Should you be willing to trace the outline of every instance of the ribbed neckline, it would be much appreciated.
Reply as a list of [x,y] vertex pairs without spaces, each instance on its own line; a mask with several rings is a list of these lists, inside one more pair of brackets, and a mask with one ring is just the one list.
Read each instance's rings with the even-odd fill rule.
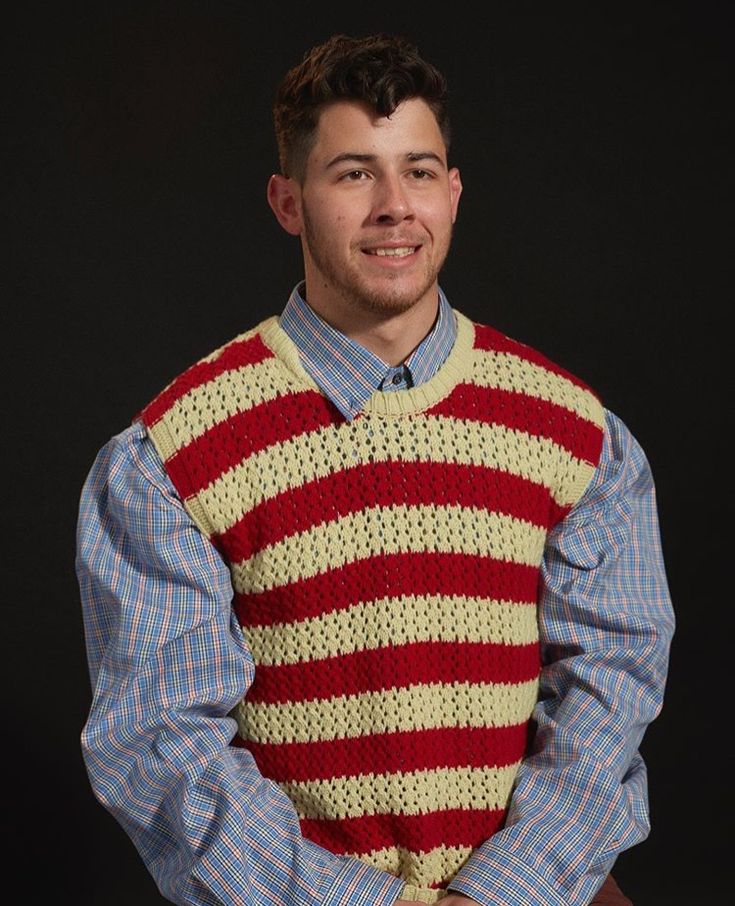
[[[464,378],[472,373],[475,334],[474,323],[457,309],[452,309],[456,320],[457,330],[455,341],[449,354],[432,378],[422,384],[408,389],[386,392],[376,390],[363,406],[362,412],[388,416],[408,415],[430,407],[446,396]],[[323,392],[301,364],[298,347],[278,324],[278,316],[272,316],[263,322],[260,329],[260,335],[266,345],[295,375],[302,383],[313,389]]]

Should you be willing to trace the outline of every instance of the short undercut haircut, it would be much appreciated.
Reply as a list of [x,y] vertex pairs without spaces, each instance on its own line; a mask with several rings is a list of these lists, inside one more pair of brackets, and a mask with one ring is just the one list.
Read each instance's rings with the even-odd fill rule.
[[281,172],[303,184],[308,156],[314,145],[320,112],[325,105],[340,99],[365,102],[381,116],[389,117],[403,101],[413,98],[423,99],[435,115],[447,151],[450,143],[450,130],[447,106],[448,94],[446,79],[440,71],[421,57],[416,46],[403,37],[383,34],[357,38],[339,34],[307,51],[301,63],[287,72],[277,90],[273,110],[274,122]]

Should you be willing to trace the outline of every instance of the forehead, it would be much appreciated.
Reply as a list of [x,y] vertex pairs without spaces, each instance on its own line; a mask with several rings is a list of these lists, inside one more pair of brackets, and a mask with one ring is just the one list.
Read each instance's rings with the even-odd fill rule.
[[320,113],[314,144],[309,159],[316,164],[322,164],[335,155],[348,152],[364,154],[374,154],[381,157],[402,156],[418,151],[432,151],[445,161],[446,150],[436,118],[426,102],[418,98],[412,98],[401,103],[389,117],[380,116],[368,105],[362,102],[342,100],[330,103]]

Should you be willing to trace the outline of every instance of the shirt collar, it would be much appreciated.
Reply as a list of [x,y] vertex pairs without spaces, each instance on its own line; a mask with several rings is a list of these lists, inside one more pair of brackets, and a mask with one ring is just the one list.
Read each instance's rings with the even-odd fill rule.
[[[279,319],[279,324],[298,348],[303,366],[323,391],[349,420],[353,419],[376,390],[395,391],[424,383],[434,375],[451,350],[456,337],[456,325],[452,310],[440,287],[438,313],[432,328],[416,349],[399,366],[389,366],[373,352],[327,323],[308,304],[303,296],[304,282],[295,287]],[[403,379],[396,384],[392,382],[396,374]]]

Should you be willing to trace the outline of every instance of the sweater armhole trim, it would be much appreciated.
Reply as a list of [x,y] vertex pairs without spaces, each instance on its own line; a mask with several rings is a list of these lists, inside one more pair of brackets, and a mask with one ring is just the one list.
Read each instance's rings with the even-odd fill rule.
[[[146,430],[149,437],[162,461],[165,469],[167,461],[173,455],[177,448],[164,418],[160,420],[151,426],[145,425]],[[203,507],[196,497],[181,500],[184,507],[196,525],[208,540],[212,540],[214,533],[214,528],[209,520]]]

